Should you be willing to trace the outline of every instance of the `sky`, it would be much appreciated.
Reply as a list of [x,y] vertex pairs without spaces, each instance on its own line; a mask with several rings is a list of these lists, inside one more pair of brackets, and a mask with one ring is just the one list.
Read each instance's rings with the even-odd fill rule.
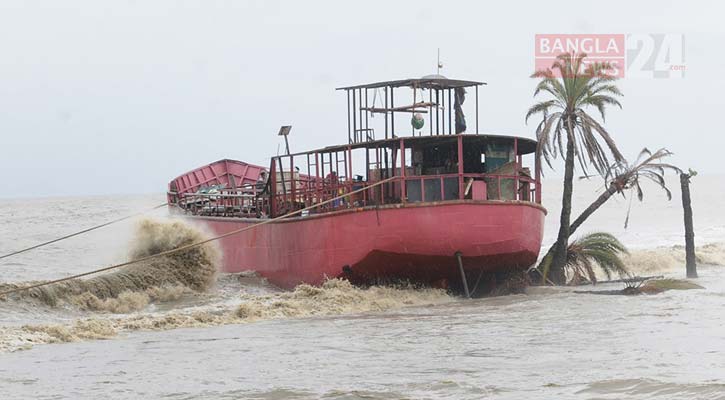
[[667,148],[676,154],[672,162],[711,175],[725,172],[722,150],[725,140],[720,123],[725,87],[725,57],[720,49],[725,42],[724,5],[720,2],[617,1],[591,2],[377,1],[79,1],[1,0],[0,11],[0,197],[22,197],[164,192],[169,180],[193,168],[225,157],[264,165],[284,147],[277,134],[280,125],[293,124],[290,145],[294,152],[347,142],[346,97],[334,88],[345,85],[422,76],[436,72],[436,51],[440,48],[444,76],[487,82],[480,92],[480,131],[534,137],[535,124],[523,121],[527,108],[533,103],[534,35],[551,33],[684,34],[686,73],[681,79],[623,78],[618,84],[624,93],[622,110],[610,110],[605,124],[626,156],[634,157],[642,147]]

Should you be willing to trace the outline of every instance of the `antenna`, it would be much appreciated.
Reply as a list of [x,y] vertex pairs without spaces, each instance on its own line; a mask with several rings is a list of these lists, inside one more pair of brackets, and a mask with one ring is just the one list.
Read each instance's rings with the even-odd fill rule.
[[437,57],[437,75],[440,75],[440,71],[443,67],[443,65],[440,58],[440,48],[438,48]]

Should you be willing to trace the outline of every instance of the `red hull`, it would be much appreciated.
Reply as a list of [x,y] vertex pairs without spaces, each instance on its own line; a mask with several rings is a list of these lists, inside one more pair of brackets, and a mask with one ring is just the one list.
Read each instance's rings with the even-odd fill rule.
[[[349,276],[357,280],[371,281],[401,279],[430,284],[451,279],[460,280],[455,253],[461,251],[466,272],[495,272],[514,269],[524,269],[536,262],[542,241],[545,209],[537,204],[525,202],[473,201],[468,200],[439,203],[412,203],[355,209],[323,214],[292,218],[269,224],[225,238],[220,241],[223,252],[223,270],[227,272],[256,271],[274,284],[284,288],[291,288],[301,283],[320,284],[327,277]],[[217,236],[261,221],[256,219],[237,219],[193,216],[187,218],[203,225]]]

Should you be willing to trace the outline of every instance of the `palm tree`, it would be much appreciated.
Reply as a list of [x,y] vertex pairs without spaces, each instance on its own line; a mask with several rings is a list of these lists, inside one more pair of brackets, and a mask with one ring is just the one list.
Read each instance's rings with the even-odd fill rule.
[[[551,168],[551,158],[556,158],[559,154],[565,156],[565,168],[560,227],[551,263],[552,279],[557,285],[565,282],[564,268],[567,257],[567,243],[569,233],[575,157],[579,162],[583,171],[587,171],[587,164],[591,164],[602,176],[608,171],[610,164],[606,149],[613,157],[614,162],[621,162],[623,158],[610,135],[604,127],[584,110],[590,107],[596,107],[604,122],[606,106],[622,106],[615,97],[622,95],[620,91],[612,82],[618,78],[606,74],[613,69],[608,63],[590,63],[584,68],[585,54],[574,55],[569,53],[558,56],[550,69],[538,71],[531,76],[540,79],[533,96],[548,92],[549,99],[535,104],[527,111],[526,120],[534,114],[542,114],[543,118],[536,130],[538,143],[536,154],[537,160],[544,158]],[[555,78],[554,71],[557,71],[559,76]],[[600,143],[600,139],[604,141],[604,146]]]
[[[625,160],[611,166],[605,176],[607,189],[579,215],[569,227],[570,236],[597,210],[612,197],[618,193],[625,197],[625,190],[635,190],[639,201],[643,200],[643,192],[640,178],[650,180],[664,190],[669,200],[671,201],[672,195],[666,184],[664,176],[667,169],[681,175],[682,171],[676,166],[663,162],[664,158],[670,157],[674,154],[664,148],[660,149],[653,153],[645,147],[639,154],[634,163],[630,164]],[[553,244],[549,249],[537,268],[545,278],[548,274],[553,254],[556,244]]]
[[617,239],[612,234],[601,232],[596,232],[584,236],[574,241],[568,246],[565,267],[571,277],[570,283],[577,284],[583,280],[587,280],[593,283],[597,283],[597,279],[594,267],[598,266],[610,280],[613,273],[617,273],[621,277],[629,274],[620,255],[623,254],[628,254],[626,247]]

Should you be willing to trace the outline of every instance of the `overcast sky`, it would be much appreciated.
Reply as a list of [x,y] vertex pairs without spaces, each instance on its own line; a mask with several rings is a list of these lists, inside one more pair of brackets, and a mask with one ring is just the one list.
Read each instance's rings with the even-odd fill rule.
[[725,173],[721,121],[725,92],[725,28],[723,3],[683,1],[530,2],[436,1],[195,1],[0,1],[0,197],[163,192],[169,179],[195,167],[225,157],[266,165],[281,143],[276,135],[280,124],[293,124],[291,146],[295,152],[347,141],[345,96],[333,88],[349,84],[422,76],[435,72],[436,48],[440,48],[446,77],[487,81],[480,93],[481,130],[534,137],[534,126],[524,124],[524,114],[532,102],[535,33],[684,33],[686,73],[684,79],[622,79],[624,109],[609,112],[607,124],[625,154],[632,157],[644,146],[674,150],[677,164],[707,173]]

